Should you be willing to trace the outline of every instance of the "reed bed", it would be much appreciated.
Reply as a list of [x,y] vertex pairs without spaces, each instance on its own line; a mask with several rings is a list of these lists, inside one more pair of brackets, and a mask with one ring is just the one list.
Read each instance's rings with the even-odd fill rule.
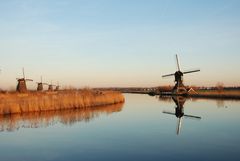
[[120,92],[107,91],[101,92],[102,91],[82,90],[71,90],[69,91],[45,92],[32,92],[20,94],[21,93],[12,93],[0,94],[0,115],[33,112],[50,111],[60,110],[73,109],[81,109],[91,107],[108,105],[125,102],[124,97]]

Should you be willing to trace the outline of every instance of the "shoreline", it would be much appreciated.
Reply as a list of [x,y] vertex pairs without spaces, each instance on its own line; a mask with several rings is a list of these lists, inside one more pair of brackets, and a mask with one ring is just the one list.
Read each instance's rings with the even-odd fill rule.
[[202,93],[196,94],[180,95],[168,93],[162,93],[158,94],[160,93],[149,92],[133,91],[135,92],[131,91],[133,92],[124,92],[122,93],[137,94],[147,94],[151,96],[157,96],[155,95],[164,96],[170,96],[168,97],[175,96],[182,96],[192,98],[197,98],[214,99],[218,99],[235,100],[240,100],[240,95],[235,95],[222,93],[206,94],[208,93],[204,94]]
[[240,95],[233,95],[219,94],[191,94],[187,96],[190,97],[195,98],[199,98],[214,99],[229,99],[236,100],[240,100]]
[[104,91],[82,90],[73,90],[69,91],[63,91],[43,92],[39,92],[17,93],[18,92],[10,93],[0,94],[0,115],[4,115],[11,114],[35,112],[48,111],[62,110],[71,109],[81,109],[100,106],[111,105],[125,102],[125,99],[122,93],[114,91]]

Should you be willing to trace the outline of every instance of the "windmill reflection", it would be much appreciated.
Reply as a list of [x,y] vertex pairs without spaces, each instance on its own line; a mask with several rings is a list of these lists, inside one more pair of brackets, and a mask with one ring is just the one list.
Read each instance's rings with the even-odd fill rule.
[[201,118],[202,117],[192,115],[188,115],[184,114],[184,108],[183,106],[186,101],[186,97],[180,96],[174,96],[176,97],[172,97],[172,99],[175,103],[176,105],[175,109],[175,113],[173,112],[163,111],[164,114],[166,114],[174,115],[178,118],[177,122],[177,126],[176,131],[177,135],[179,135],[181,130],[182,120],[183,117],[194,119],[196,119],[200,120]]
[[83,109],[79,109],[51,111],[42,112],[26,113],[20,114],[6,115],[0,116],[0,132],[3,131],[13,131],[17,130],[21,128],[42,128],[54,125],[54,124],[61,123],[69,126],[77,122],[88,122],[97,117],[103,114],[107,115],[110,114],[121,111],[123,106],[123,102],[118,104],[110,105],[107,106],[91,107]]

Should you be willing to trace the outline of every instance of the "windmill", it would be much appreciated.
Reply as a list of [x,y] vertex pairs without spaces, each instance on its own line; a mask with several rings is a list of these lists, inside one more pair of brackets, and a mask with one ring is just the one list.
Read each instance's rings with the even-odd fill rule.
[[55,91],[58,91],[60,88],[59,81],[57,84],[59,85],[56,85]]
[[37,91],[43,91],[43,85],[49,85],[47,83],[43,83],[42,80],[42,75],[41,77],[41,82],[36,82],[37,84]]
[[26,79],[25,76],[24,67],[22,70],[23,74],[23,78],[16,78],[18,82],[16,89],[18,92],[23,93],[27,92],[27,88],[26,83],[28,81],[34,81],[31,79]]
[[195,70],[191,70],[182,72],[180,68],[179,59],[178,61],[178,57],[176,54],[177,67],[177,71],[175,73],[171,74],[164,75],[162,76],[163,78],[173,76],[175,76],[175,85],[173,89],[172,90],[172,94],[181,95],[186,95],[188,93],[186,88],[183,83],[183,75],[186,74],[197,72],[201,71],[199,69]]
[[53,87],[57,85],[53,85],[51,80],[51,84],[48,84],[48,91],[53,91]]
[[175,109],[175,113],[173,112],[163,111],[164,115],[165,114],[175,115],[178,119],[177,123],[177,127],[176,131],[177,135],[179,135],[181,130],[182,120],[183,117],[194,119],[196,119],[200,120],[201,118],[202,117],[192,115],[188,115],[184,114],[184,108],[183,106],[186,100],[186,97],[178,96],[174,97],[172,97],[172,98],[175,103],[177,107]]

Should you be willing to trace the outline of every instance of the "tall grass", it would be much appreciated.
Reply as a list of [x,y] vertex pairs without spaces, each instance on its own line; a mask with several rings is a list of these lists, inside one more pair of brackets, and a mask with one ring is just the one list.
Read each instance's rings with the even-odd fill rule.
[[68,91],[46,92],[33,92],[21,94],[19,93],[14,93],[0,94],[0,114],[12,114],[19,113],[34,112],[54,110],[59,110],[74,109],[91,107],[103,105],[109,105],[124,102],[124,97],[120,92],[104,91],[104,92],[88,90],[70,90]]

